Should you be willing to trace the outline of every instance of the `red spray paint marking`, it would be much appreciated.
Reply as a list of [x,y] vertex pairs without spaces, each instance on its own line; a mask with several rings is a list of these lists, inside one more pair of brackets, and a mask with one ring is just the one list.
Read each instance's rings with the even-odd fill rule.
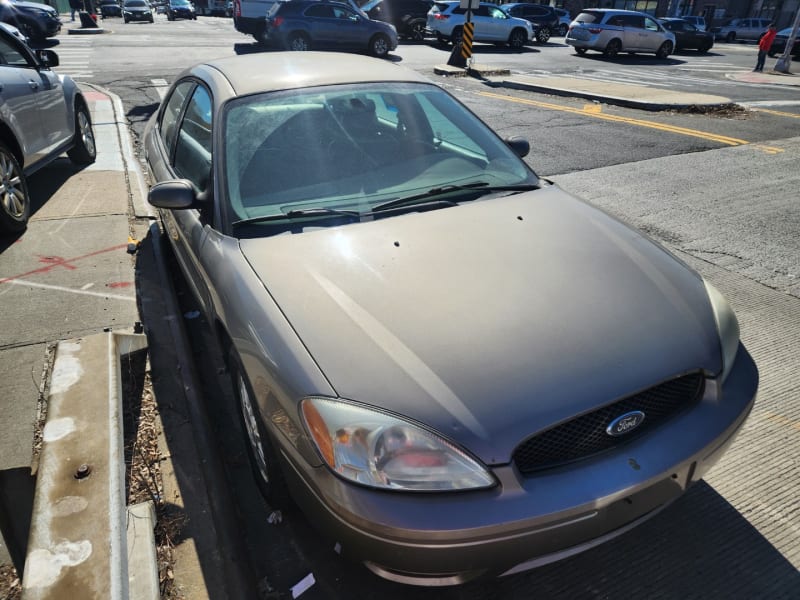
[[121,244],[109,248],[97,251],[70,259],[63,259],[59,257],[44,257],[40,258],[40,262],[50,262],[47,266],[14,276],[4,278],[0,278],[0,284],[14,280],[18,280],[33,274],[44,273],[48,272],[57,267],[63,267],[72,270],[79,268],[72,264],[81,260],[102,254],[122,249],[127,249],[127,244]]
[[113,288],[125,288],[134,285],[133,282],[114,282],[106,284],[106,287]]

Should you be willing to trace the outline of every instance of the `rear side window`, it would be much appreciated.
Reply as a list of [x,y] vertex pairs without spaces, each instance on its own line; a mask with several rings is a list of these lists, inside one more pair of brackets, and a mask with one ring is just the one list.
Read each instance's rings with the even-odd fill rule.
[[644,17],[637,15],[622,15],[622,22],[623,26],[629,28],[644,29],[645,25]]
[[166,103],[162,117],[160,131],[162,140],[167,150],[167,153],[171,158],[175,143],[175,127],[183,106],[188,96],[195,84],[193,81],[187,81],[180,84],[176,87]]
[[603,17],[603,13],[598,12],[594,11],[584,11],[579,14],[575,19],[576,22],[588,24],[597,23],[601,22]]

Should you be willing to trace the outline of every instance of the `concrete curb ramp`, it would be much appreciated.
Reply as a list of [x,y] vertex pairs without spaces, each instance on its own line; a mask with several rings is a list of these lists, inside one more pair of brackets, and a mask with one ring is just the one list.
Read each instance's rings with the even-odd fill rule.
[[47,420],[42,433],[43,440],[23,582],[23,600],[71,598],[78,589],[82,600],[158,599],[159,590],[153,529],[156,515],[151,504],[138,505],[126,510],[122,418],[122,359],[147,348],[146,335],[104,333],[58,343],[51,380]]

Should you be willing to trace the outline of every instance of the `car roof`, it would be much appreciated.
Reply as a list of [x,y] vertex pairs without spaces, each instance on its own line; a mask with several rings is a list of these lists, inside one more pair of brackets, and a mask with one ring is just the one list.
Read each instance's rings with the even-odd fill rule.
[[189,70],[197,74],[205,68],[210,68],[219,72],[227,79],[237,96],[273,91],[339,84],[381,82],[387,81],[431,83],[428,79],[412,70],[384,60],[355,54],[316,52],[296,52],[286,51],[232,56],[202,63]]

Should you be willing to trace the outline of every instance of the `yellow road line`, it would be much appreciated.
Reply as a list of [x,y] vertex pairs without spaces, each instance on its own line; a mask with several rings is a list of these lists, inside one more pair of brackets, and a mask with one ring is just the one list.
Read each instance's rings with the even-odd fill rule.
[[773,110],[769,109],[760,108],[752,108],[752,110],[785,117],[794,118],[800,119],[800,114],[791,113],[780,111]]
[[[532,106],[587,116],[605,120],[654,129],[661,131],[705,139],[732,146],[749,145],[748,141],[736,138],[675,126],[657,123],[650,121],[606,114],[592,110],[586,110],[554,104],[479,91],[479,95]],[[759,146],[760,150],[773,153],[782,151],[781,149]]]
[[800,432],[800,422],[795,421],[782,415],[767,411],[764,415],[765,419],[776,424],[783,425],[796,430]]

